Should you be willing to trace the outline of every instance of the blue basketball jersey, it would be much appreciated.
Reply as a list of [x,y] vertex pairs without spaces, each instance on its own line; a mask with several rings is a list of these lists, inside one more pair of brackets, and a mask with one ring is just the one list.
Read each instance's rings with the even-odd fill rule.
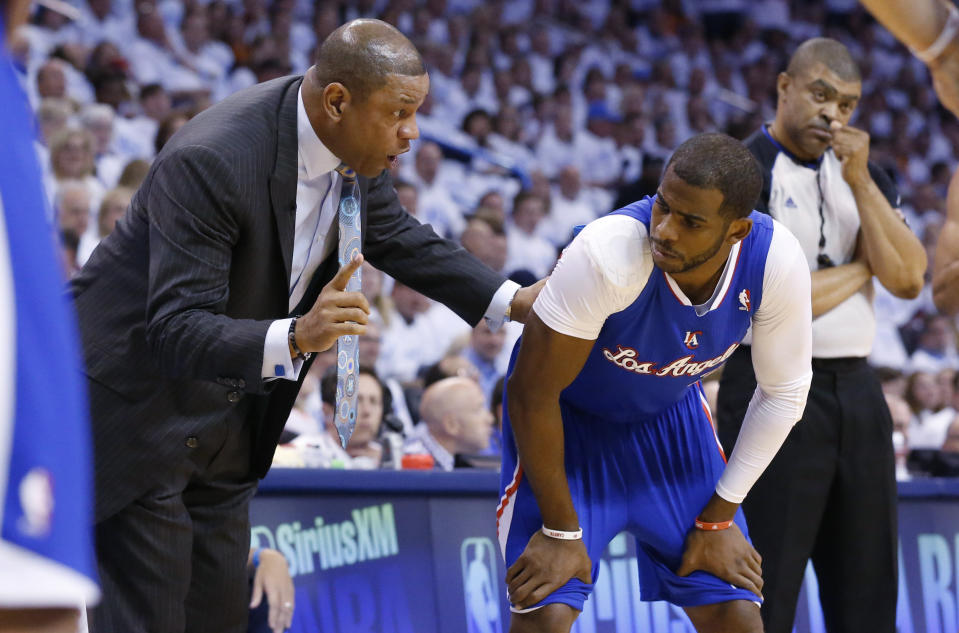
[[[78,337],[72,308],[64,290],[64,278],[55,253],[55,236],[47,220],[45,198],[35,150],[32,115],[5,49],[0,45],[0,127],[4,136],[0,162],[0,320],[4,327],[0,357],[0,469],[0,543],[7,564],[18,568],[5,570],[33,579],[14,596],[3,595],[6,605],[78,606],[82,599],[91,604],[97,596],[92,527],[93,488],[90,432]],[[43,571],[31,575],[25,565]],[[40,577],[47,586],[36,586]],[[0,18],[0,34],[5,32]]]
[[[752,314],[761,304],[765,265],[773,230],[773,222],[767,215],[752,212],[753,227],[751,233],[731,251],[732,274],[724,277],[712,308],[701,315],[685,298],[665,272],[654,266],[643,291],[629,307],[608,317],[581,372],[562,394],[561,403],[585,414],[616,422],[638,422],[652,418],[683,398],[687,388],[698,381],[702,375],[720,366],[734,351],[750,326]],[[649,228],[653,198],[647,197],[612,213],[632,217]]]

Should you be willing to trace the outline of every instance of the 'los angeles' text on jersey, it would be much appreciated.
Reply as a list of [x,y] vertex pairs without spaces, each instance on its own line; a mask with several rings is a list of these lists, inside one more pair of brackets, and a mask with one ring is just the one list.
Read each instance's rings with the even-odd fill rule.
[[738,346],[738,342],[730,345],[721,355],[698,362],[694,361],[695,355],[690,354],[676,359],[661,366],[655,362],[638,360],[638,351],[628,346],[617,345],[615,353],[604,347],[602,351],[605,358],[626,371],[663,377],[670,376],[678,377],[685,376],[697,376],[719,366],[729,358]]
[[[653,267],[642,289],[629,306],[608,316],[580,373],[561,395],[561,405],[611,422],[638,423],[653,419],[685,396],[686,390],[706,373],[719,367],[732,355],[752,324],[752,319],[761,308],[766,261],[773,230],[773,221],[767,215],[752,213],[753,229],[746,238],[732,247],[725,267],[709,300],[701,305],[693,305],[674,279],[657,267]],[[646,198],[614,212],[642,223],[647,236],[653,198]]]

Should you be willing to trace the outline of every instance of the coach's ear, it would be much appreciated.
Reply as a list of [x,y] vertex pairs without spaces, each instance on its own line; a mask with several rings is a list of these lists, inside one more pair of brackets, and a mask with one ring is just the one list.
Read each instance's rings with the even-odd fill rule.
[[348,88],[341,83],[337,82],[331,82],[324,87],[322,93],[322,108],[328,118],[333,121],[338,122],[342,119],[343,111],[349,106],[351,98],[351,94]]
[[727,230],[726,243],[732,245],[745,239],[751,231],[753,224],[752,218],[739,218],[731,221]]

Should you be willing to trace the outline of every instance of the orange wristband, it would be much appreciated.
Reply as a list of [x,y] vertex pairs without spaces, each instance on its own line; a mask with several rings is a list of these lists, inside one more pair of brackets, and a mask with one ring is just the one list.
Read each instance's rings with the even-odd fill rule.
[[697,517],[694,523],[696,529],[707,531],[716,531],[728,529],[733,525],[734,521],[732,520],[712,523],[703,521]]

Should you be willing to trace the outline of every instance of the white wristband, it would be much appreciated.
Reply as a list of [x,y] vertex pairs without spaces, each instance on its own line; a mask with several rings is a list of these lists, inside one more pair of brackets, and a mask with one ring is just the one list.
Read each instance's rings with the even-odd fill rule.
[[581,528],[575,531],[566,531],[554,530],[543,525],[541,529],[542,533],[551,538],[562,540],[582,540],[583,531]]
[[947,19],[943,28],[936,40],[928,47],[921,51],[915,49],[911,49],[912,53],[919,59],[925,63],[928,64],[936,60],[945,50],[953,40],[959,31],[959,11],[953,6],[948,6],[948,12]]

